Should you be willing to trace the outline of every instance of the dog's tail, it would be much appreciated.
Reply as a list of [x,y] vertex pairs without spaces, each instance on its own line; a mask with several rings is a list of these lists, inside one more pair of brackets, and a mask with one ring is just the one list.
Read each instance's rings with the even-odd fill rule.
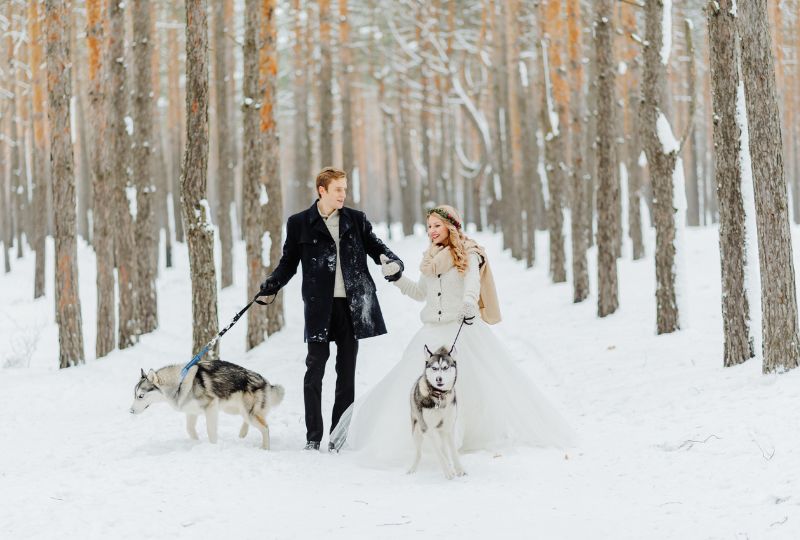
[[278,405],[282,402],[285,395],[285,388],[281,385],[273,385],[267,382],[268,388],[267,397],[270,407],[274,407]]

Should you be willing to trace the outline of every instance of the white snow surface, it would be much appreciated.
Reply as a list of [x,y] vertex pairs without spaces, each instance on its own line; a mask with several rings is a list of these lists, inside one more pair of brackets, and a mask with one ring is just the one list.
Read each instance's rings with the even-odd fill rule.
[[[656,336],[652,254],[642,261],[619,260],[620,310],[603,320],[596,317],[596,251],[589,251],[592,296],[582,304],[573,304],[570,284],[552,285],[548,276],[546,231],[539,234],[537,266],[530,270],[501,251],[501,238],[487,234],[476,235],[490,255],[505,321],[493,328],[517,358],[520,366],[570,421],[582,439],[576,449],[523,449],[462,455],[468,476],[447,482],[429,454],[417,474],[363,468],[348,451],[338,455],[300,451],[304,441],[302,386],[305,352],[299,275],[285,289],[287,327],[253,350],[244,351],[246,324],[242,320],[220,340],[222,358],[245,366],[286,387],[286,399],[270,416],[272,451],[261,451],[257,432],[238,440],[239,419],[221,414],[218,444],[209,444],[200,420],[200,441],[191,441],[184,432],[184,416],[159,403],[137,417],[128,413],[140,369],[187,362],[192,356],[191,291],[186,245],[174,243],[174,268],[160,268],[158,290],[160,327],[132,347],[95,360],[95,256],[82,240],[77,247],[86,365],[57,370],[58,340],[53,301],[53,243],[49,240],[46,297],[32,302],[33,253],[12,261],[13,271],[0,277],[0,367],[17,355],[28,357],[21,367],[0,369],[0,535],[4,538],[398,538],[439,536],[445,538],[671,539],[676,538],[796,538],[800,520],[800,392],[800,370],[764,377],[757,361],[723,369],[719,261],[716,228],[685,230],[686,292],[683,309],[691,312],[696,325],[671,335]],[[419,325],[418,305],[381,280],[379,267],[371,265],[390,334],[361,341],[355,392],[360,396],[388,372]],[[235,244],[234,286],[219,291],[221,327],[246,303],[244,243]],[[421,235],[390,243],[413,278],[427,240]],[[324,417],[328,420],[332,406],[335,362],[330,359],[323,388]],[[376,232],[386,239],[386,227],[376,226]],[[653,229],[644,229],[652,246]]]
[[671,152],[676,151],[680,148],[680,143],[675,137],[669,122],[662,111],[658,111],[657,121],[656,122],[657,134],[662,146],[663,151],[666,155]]
[[757,233],[755,201],[752,166],[749,142],[749,130],[746,109],[744,82],[740,80],[737,90],[736,119],[741,131],[741,146],[740,151],[742,200],[745,213],[745,249],[746,263],[744,277],[746,294],[748,299],[750,318],[750,331],[754,344],[754,351],[758,359],[763,358],[762,349],[763,332],[762,327],[761,285]]
[[672,0],[663,0],[662,25],[662,48],[660,52],[661,64],[668,65],[672,44]]

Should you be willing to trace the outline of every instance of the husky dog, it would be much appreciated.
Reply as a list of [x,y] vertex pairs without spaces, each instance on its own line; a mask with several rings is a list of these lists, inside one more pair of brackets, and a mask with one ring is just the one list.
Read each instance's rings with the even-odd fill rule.
[[259,374],[232,363],[219,360],[203,360],[189,370],[183,381],[179,382],[182,365],[170,365],[155,371],[151,369],[147,374],[141,369],[141,377],[135,387],[135,396],[130,412],[138,415],[155,402],[166,401],[177,410],[186,414],[186,428],[191,439],[198,439],[196,424],[199,413],[205,414],[209,442],[217,443],[217,423],[219,410],[236,415],[241,415],[244,421],[239,433],[240,438],[246,437],[250,423],[262,433],[262,449],[269,449],[270,441],[266,417],[270,410],[281,402],[284,396],[284,388],[279,385],[272,385]]
[[456,476],[462,476],[466,473],[459,461],[454,441],[454,433],[457,410],[456,392],[454,387],[457,379],[457,363],[446,347],[439,348],[435,353],[425,346],[426,358],[424,374],[414,384],[410,397],[412,433],[416,447],[416,457],[408,473],[416,472],[421,456],[423,440],[426,435],[432,438],[437,457],[448,480]]

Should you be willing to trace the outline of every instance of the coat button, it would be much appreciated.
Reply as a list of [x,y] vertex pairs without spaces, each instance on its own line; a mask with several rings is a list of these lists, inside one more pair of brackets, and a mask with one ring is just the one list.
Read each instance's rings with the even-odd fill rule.
[[441,274],[439,274],[438,273],[437,278],[441,278]]
[[316,298],[312,296],[311,298],[310,296],[310,301],[313,302],[315,302]]
[[312,263],[315,263],[316,261],[316,257],[312,257],[311,260]]
[[436,294],[438,295],[436,296],[440,296],[443,294],[440,292]]
[[441,315],[442,313],[441,309],[440,311],[439,309],[438,314]]
[[318,240],[319,239],[314,238],[316,239],[313,239],[313,244],[317,244]]

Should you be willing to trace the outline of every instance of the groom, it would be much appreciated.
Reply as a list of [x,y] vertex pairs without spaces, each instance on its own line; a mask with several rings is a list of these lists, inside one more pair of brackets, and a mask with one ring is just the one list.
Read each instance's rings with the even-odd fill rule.
[[308,209],[289,217],[286,227],[286,238],[280,263],[261,285],[260,296],[275,295],[295,274],[298,263],[302,263],[302,295],[304,303],[305,323],[304,339],[308,347],[304,385],[305,418],[307,431],[305,450],[318,450],[323,434],[321,395],[325,366],[330,354],[329,343],[334,340],[337,347],[335,400],[331,423],[331,430],[354,399],[354,382],[358,340],[387,333],[373,283],[367,267],[367,255],[378,265],[381,254],[397,264],[398,272],[385,277],[389,281],[400,279],[404,264],[376,236],[364,213],[344,206],[347,188],[346,172],[327,166],[316,177],[318,200]]

